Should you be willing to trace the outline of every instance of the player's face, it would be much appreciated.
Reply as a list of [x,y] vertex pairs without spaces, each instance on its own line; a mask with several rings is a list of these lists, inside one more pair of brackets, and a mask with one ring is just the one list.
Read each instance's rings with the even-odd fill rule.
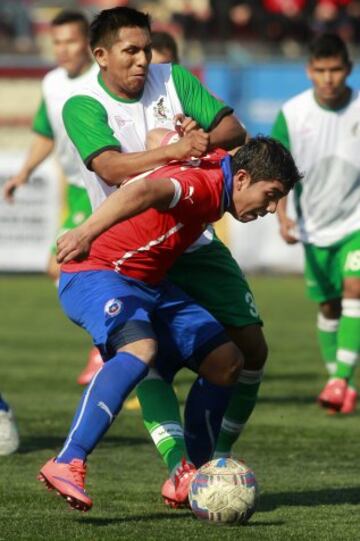
[[120,97],[127,98],[135,98],[140,95],[144,87],[149,65],[151,61],[151,40],[150,33],[147,29],[138,27],[122,27],[118,33],[118,39],[108,50],[104,47],[98,47],[94,51],[95,56],[102,70],[103,78],[108,87]]
[[236,219],[244,223],[252,221],[269,213],[275,213],[277,206],[279,200],[286,195],[286,190],[283,184],[277,180],[262,180],[252,183],[249,175],[244,171],[239,171],[234,178],[233,201],[233,214]]
[[88,40],[82,29],[81,24],[74,22],[53,27],[51,31],[54,52],[57,64],[65,69],[70,77],[75,77],[81,74],[87,66],[91,60],[88,42]]
[[308,76],[313,83],[316,99],[322,104],[330,107],[337,104],[343,97],[346,91],[346,80],[351,71],[351,66],[345,63],[340,55],[332,57],[316,59],[312,59],[308,66],[307,71]]

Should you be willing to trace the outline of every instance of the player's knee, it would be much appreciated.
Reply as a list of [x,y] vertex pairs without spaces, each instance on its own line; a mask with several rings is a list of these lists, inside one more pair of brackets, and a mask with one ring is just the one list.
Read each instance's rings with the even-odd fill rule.
[[339,298],[335,298],[337,299],[333,299],[320,303],[319,308],[320,312],[324,318],[329,319],[337,319],[340,317],[341,313],[341,299]]
[[244,368],[248,370],[261,370],[265,365],[268,355],[268,347],[261,327],[258,323],[243,327],[227,327],[226,330],[231,339],[238,347],[242,353],[244,358]]
[[125,352],[130,353],[138,358],[142,361],[147,364],[152,365],[155,359],[157,352],[157,343],[154,339],[150,338],[145,338],[129,344],[123,345],[117,348],[117,352]]
[[352,278],[346,278],[344,281],[343,292],[343,296],[348,299],[360,299],[360,278],[354,277],[350,277]]
[[231,342],[228,342],[220,346],[207,355],[200,367],[199,374],[205,378],[211,383],[223,386],[228,386],[235,385],[238,379],[244,364],[243,356],[237,346]]

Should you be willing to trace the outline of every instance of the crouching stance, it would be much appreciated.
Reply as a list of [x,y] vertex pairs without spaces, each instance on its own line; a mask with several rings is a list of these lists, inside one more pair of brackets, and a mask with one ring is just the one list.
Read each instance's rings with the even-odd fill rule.
[[[198,408],[210,411],[211,429],[216,439],[233,386],[237,381],[243,365],[243,355],[227,337],[222,326],[206,311],[164,277],[176,259],[200,236],[207,223],[216,221],[227,211],[240,221],[250,221],[275,211],[279,199],[288,193],[300,176],[289,152],[280,144],[269,138],[256,138],[240,148],[233,157],[220,149],[202,158],[200,163],[174,163],[128,183],[111,195],[83,225],[59,239],[59,258],[63,263],[59,291],[61,304],[69,318],[89,332],[106,362],[83,395],[64,445],[57,457],[48,461],[40,471],[40,479],[67,499],[72,507],[82,510],[89,510],[93,503],[85,491],[84,484],[87,458],[110,426],[129,393],[147,375],[151,363],[168,382],[180,368],[187,367],[199,373],[205,383],[196,386],[196,393],[203,393]],[[176,471],[174,480],[177,499],[186,501],[190,480],[196,468],[186,460]]]

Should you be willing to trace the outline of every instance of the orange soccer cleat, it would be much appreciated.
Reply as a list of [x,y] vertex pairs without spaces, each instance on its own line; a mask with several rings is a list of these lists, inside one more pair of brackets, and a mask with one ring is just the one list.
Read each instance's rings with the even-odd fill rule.
[[97,347],[92,347],[89,353],[87,365],[77,378],[77,383],[81,385],[85,385],[89,384],[93,377],[103,365],[103,360],[99,351]]
[[171,478],[167,479],[163,484],[161,493],[165,504],[173,508],[181,508],[189,506],[188,499],[190,484],[196,472],[195,466],[183,459],[180,466],[176,471],[174,480]]
[[340,411],[342,407],[344,402],[347,389],[347,383],[345,379],[337,378],[331,378],[327,383],[322,391],[318,397],[318,401],[322,407]]
[[86,493],[84,488],[86,471],[86,466],[84,462],[78,459],[74,459],[69,463],[59,463],[55,462],[55,458],[52,458],[42,467],[39,473],[38,478],[41,482],[45,483],[49,490],[54,490],[65,499],[72,508],[85,512],[92,508],[92,501]]
[[356,406],[358,394],[356,390],[354,388],[348,387],[346,391],[344,400],[341,408],[340,411],[341,414],[350,414],[355,412],[356,410]]

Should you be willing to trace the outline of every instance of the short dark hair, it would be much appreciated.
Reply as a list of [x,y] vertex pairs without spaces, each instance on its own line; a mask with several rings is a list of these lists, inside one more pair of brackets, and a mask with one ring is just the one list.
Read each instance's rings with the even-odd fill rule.
[[94,19],[90,26],[90,46],[92,50],[96,47],[100,45],[110,48],[117,38],[118,32],[122,27],[136,27],[145,28],[151,31],[150,15],[149,15],[132,8],[124,7],[117,7],[101,11]]
[[340,56],[345,64],[350,65],[351,62],[348,49],[344,41],[337,34],[329,33],[325,33],[318,36],[313,39],[309,46],[310,60],[315,59],[334,57]]
[[294,187],[295,183],[302,179],[302,175],[299,171],[291,154],[280,142],[272,138],[263,136],[257,136],[239,148],[233,157],[231,164],[233,176],[239,169],[243,169],[251,175],[251,184],[261,180],[277,180],[283,184],[288,191]]
[[54,27],[72,23],[76,23],[80,25],[85,36],[88,36],[89,32],[89,22],[85,15],[78,11],[63,10],[55,16],[51,22],[51,26]]
[[159,52],[163,52],[169,50],[171,54],[172,58],[172,62],[179,63],[179,57],[177,43],[173,37],[170,33],[166,32],[154,31],[156,32],[152,32],[152,48]]

